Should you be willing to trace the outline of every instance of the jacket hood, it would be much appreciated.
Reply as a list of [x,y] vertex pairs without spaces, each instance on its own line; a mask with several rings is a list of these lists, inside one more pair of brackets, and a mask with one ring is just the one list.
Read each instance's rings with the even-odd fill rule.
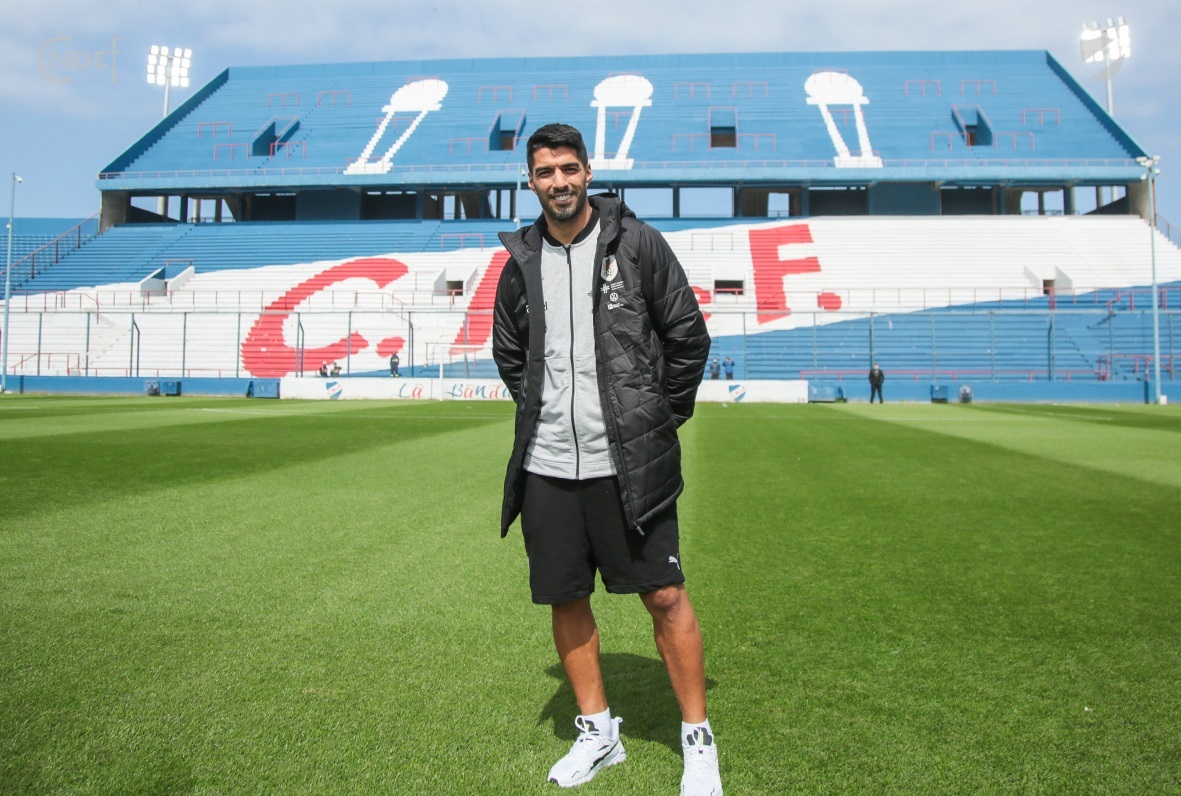
[[[621,219],[626,218],[636,218],[635,214],[615,193],[601,193],[587,197],[591,206],[599,212],[602,239],[609,242],[621,235]],[[520,263],[541,250],[543,238],[547,225],[544,213],[532,224],[515,231],[499,233],[499,238],[512,257]]]

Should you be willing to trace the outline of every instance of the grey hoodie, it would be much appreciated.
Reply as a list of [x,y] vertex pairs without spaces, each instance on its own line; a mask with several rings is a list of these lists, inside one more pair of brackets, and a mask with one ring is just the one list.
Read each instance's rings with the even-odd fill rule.
[[585,230],[568,247],[544,239],[541,254],[541,276],[546,320],[544,384],[540,419],[524,459],[524,469],[535,474],[571,479],[587,479],[617,474],[610,455],[598,384],[593,324],[596,257],[600,228],[597,211]]

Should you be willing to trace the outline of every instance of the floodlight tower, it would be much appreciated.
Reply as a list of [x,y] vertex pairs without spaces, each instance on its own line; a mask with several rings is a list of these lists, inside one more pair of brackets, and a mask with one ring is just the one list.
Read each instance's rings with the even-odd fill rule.
[[12,181],[10,203],[10,216],[8,226],[7,257],[4,285],[4,309],[2,355],[2,363],[0,363],[0,394],[7,392],[7,381],[9,341],[10,285],[10,274],[12,262],[12,248],[14,231],[15,197],[16,184],[24,182],[19,175],[12,173]]
[[1080,51],[1085,64],[1102,64],[1103,68],[1096,76],[1105,79],[1107,94],[1107,112],[1114,117],[1112,78],[1126,59],[1130,57],[1130,27],[1122,16],[1113,20],[1109,17],[1104,25],[1097,21],[1084,23],[1080,37]]
[[[185,88],[189,87],[189,71],[191,63],[192,50],[152,45],[147,60],[147,83],[164,87],[164,102],[162,119],[168,116],[169,110],[169,91],[171,87]],[[160,196],[158,204],[159,215],[167,217],[168,201],[167,196]]]
[[[1105,24],[1095,21],[1083,24],[1080,36],[1080,51],[1085,64],[1103,64],[1103,69],[1095,75],[1106,80],[1107,113],[1114,118],[1114,107],[1112,78],[1122,64],[1130,55],[1130,28],[1121,15],[1114,20],[1108,18]],[[1106,201],[1105,197],[1106,191],[1101,187],[1097,187],[1097,203],[1102,204]]]
[[1143,178],[1147,180],[1150,194],[1150,213],[1151,217],[1150,234],[1153,335],[1154,350],[1153,355],[1153,373],[1154,403],[1161,404],[1162,400],[1160,380],[1160,353],[1159,304],[1155,242],[1157,228],[1156,215],[1156,192],[1155,187],[1156,177],[1159,172],[1157,165],[1160,160],[1159,156],[1145,156],[1137,158],[1137,162],[1144,168],[1146,173]]

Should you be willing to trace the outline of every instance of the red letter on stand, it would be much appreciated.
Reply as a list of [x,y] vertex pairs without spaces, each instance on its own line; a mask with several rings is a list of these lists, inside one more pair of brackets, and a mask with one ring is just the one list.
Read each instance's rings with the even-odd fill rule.
[[787,305],[784,279],[789,275],[821,271],[819,260],[815,257],[787,260],[780,259],[779,249],[783,245],[813,243],[809,227],[805,224],[794,225],[762,230],[751,230],[749,235],[754,277],[754,287],[758,312],[757,319],[759,324],[764,324],[789,315],[791,311]]
[[[296,286],[267,306],[250,331],[241,347],[242,363],[245,370],[255,377],[282,377],[297,371],[299,367],[299,352],[284,339],[284,323],[299,305],[314,295],[348,279],[368,279],[382,289],[407,273],[409,268],[398,260],[390,258],[358,258],[328,269]],[[315,370],[317,361],[344,359],[350,352],[354,354],[368,347],[369,342],[356,331],[349,337],[323,347],[305,349],[303,371]]]

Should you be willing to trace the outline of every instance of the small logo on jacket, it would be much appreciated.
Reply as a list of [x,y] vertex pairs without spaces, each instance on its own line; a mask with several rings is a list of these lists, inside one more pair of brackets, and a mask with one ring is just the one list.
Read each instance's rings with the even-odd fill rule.
[[682,569],[681,568],[678,561],[676,557],[670,555],[668,559],[668,563],[673,564],[677,566],[678,570]]
[[614,280],[618,277],[619,269],[616,260],[613,256],[606,256],[603,261],[601,272],[602,279],[609,282]]

